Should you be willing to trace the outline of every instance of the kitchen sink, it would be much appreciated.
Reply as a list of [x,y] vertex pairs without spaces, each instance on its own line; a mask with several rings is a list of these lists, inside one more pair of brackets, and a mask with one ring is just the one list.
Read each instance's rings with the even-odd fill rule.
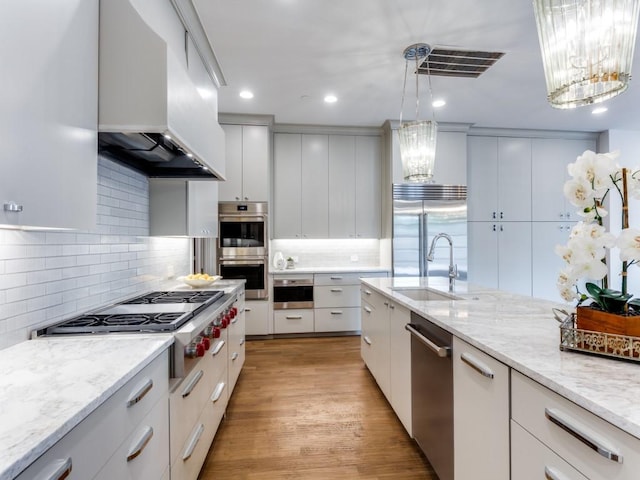
[[460,298],[452,294],[433,290],[425,287],[400,287],[398,288],[392,288],[393,291],[399,294],[407,297],[413,300],[422,301],[440,301],[459,300]]

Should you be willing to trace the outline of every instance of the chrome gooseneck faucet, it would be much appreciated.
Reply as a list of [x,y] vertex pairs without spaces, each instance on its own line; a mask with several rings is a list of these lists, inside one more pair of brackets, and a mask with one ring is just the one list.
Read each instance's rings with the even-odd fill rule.
[[449,281],[449,291],[453,293],[455,279],[457,276],[457,267],[454,263],[453,258],[453,243],[452,239],[448,234],[444,233],[438,233],[433,239],[428,253],[426,259],[430,262],[434,260],[434,254],[435,246],[437,242],[440,238],[444,238],[448,241],[450,250],[450,254],[449,275],[448,273]]

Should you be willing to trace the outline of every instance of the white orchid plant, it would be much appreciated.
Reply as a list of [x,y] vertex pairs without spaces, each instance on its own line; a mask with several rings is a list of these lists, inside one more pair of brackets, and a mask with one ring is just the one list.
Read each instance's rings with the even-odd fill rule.
[[[566,264],[559,274],[557,285],[562,298],[567,301],[577,301],[577,306],[589,299],[602,310],[613,313],[627,313],[640,314],[640,299],[632,299],[633,295],[627,293],[627,269],[632,265],[640,262],[640,230],[628,226],[628,195],[640,200],[640,167],[630,170],[620,167],[616,162],[619,152],[597,154],[591,151],[586,151],[573,163],[568,165],[568,172],[571,177],[564,185],[564,194],[571,204],[579,208],[577,213],[584,218],[573,227],[566,245],[556,247],[556,253],[564,259]],[[602,220],[608,213],[603,206],[611,190],[619,193],[622,203],[622,229],[618,237],[607,231]],[[608,275],[609,269],[606,263],[607,250],[615,246],[620,249],[621,271],[621,291],[609,288]],[[581,279],[585,280],[586,293],[580,292],[578,285]]]

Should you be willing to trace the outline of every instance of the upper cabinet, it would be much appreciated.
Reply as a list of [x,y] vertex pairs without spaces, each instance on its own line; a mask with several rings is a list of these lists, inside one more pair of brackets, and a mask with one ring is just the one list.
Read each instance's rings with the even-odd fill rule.
[[269,186],[270,182],[269,169],[270,144],[269,139],[269,127],[258,125],[233,125],[229,124],[222,127],[225,133],[225,156],[226,164],[225,169],[226,181],[219,184],[219,201],[252,201],[267,202],[269,198]]
[[576,158],[586,150],[596,151],[596,139],[533,139],[532,148],[532,190],[533,194],[532,213],[532,221],[577,222],[581,218],[575,213],[576,207],[571,205],[564,196],[563,191],[564,184],[569,178],[567,167],[569,163],[575,162]]
[[98,0],[71,0],[63,2],[2,2],[0,9],[0,57],[3,61],[0,127],[3,133],[0,187],[0,226],[88,229],[95,226],[97,194],[97,137],[98,35]]
[[379,238],[381,217],[381,152],[380,137],[364,135],[305,134],[276,133],[274,139],[274,238]]
[[526,138],[470,136],[468,142],[468,221],[531,221],[531,163],[532,139]]

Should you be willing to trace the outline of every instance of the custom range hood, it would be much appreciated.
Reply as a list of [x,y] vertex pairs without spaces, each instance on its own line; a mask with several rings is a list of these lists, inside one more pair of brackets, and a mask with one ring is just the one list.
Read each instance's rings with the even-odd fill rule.
[[224,133],[217,120],[217,87],[209,76],[191,39],[170,2],[152,0],[109,0],[100,2],[99,97],[98,153],[145,173],[148,177],[212,180],[224,180]]

